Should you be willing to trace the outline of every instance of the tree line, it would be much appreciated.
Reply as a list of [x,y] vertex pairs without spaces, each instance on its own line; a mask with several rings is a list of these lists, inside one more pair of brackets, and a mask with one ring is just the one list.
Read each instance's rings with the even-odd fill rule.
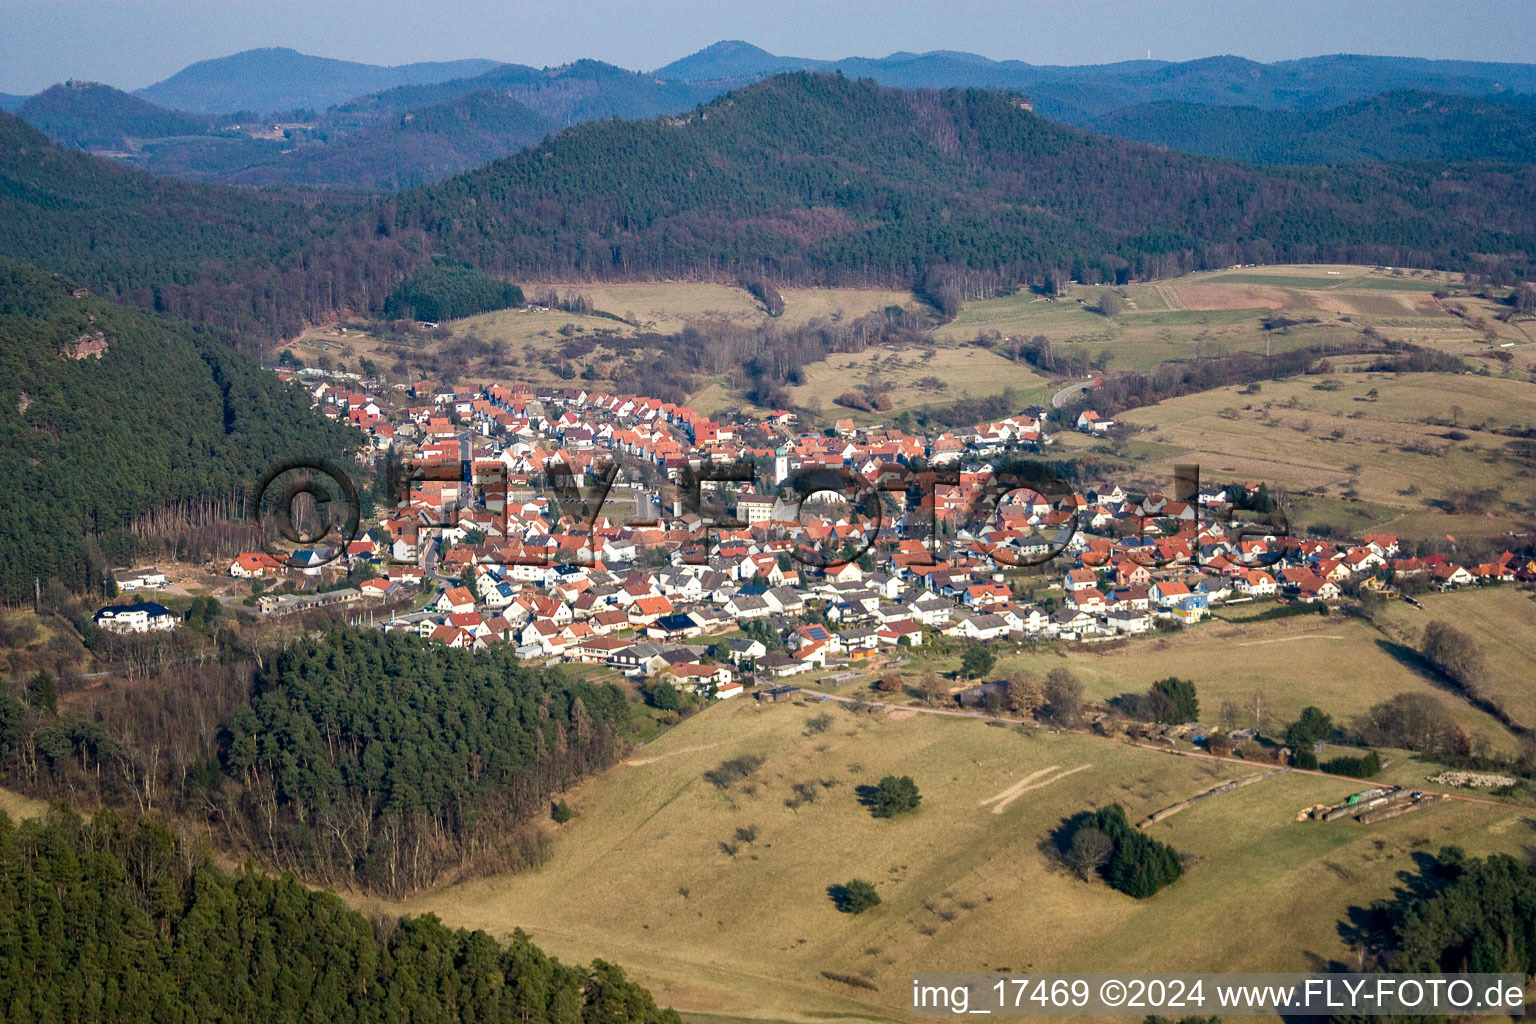
[[14,694],[0,694],[0,763],[10,784],[29,792],[170,814],[212,829],[226,846],[319,882],[400,895],[458,874],[522,868],[543,858],[545,840],[533,825],[548,813],[551,795],[613,763],[624,748],[629,710],[621,690],[527,667],[510,650],[457,651],[408,635],[334,627],[261,662],[172,666],[130,686],[114,687],[75,710],[62,710],[36,675]]
[[598,960],[587,967],[565,965],[543,953],[518,931],[504,944],[482,931],[452,930],[433,917],[365,919],[333,893],[312,891],[291,875],[271,876],[249,868],[232,875],[216,868],[207,854],[156,819],[125,820],[104,811],[88,822],[64,811],[17,825],[0,812],[0,1000],[7,1021],[25,1024],[77,1020],[104,1022],[332,1021],[509,1022],[543,1024],[678,1024],[674,1011],[658,1009],[648,991],[627,980],[621,968]]

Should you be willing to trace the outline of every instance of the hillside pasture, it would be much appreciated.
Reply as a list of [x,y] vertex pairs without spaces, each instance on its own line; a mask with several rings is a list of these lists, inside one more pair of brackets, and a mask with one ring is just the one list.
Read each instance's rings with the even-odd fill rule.
[[780,292],[786,306],[781,318],[769,318],[762,304],[741,287],[714,282],[684,282],[624,283],[586,282],[545,282],[524,287],[530,298],[552,288],[563,296],[575,293],[589,298],[594,309],[620,316],[645,330],[666,333],[678,332],[690,321],[712,319],[725,320],[745,326],[757,326],[775,322],[788,326],[799,326],[819,317],[836,320],[851,319],[892,306],[909,306],[917,301],[910,292],[886,289],[828,288],[784,288]]
[[941,406],[958,400],[998,394],[1008,388],[1015,389],[1018,409],[1048,401],[1051,383],[1022,363],[1014,362],[982,348],[963,346],[926,349],[871,348],[859,353],[840,353],[802,368],[806,383],[790,389],[791,400],[800,407],[821,408],[824,418],[860,418],[859,413],[833,405],[838,396],[850,390],[872,388],[889,396],[892,409],[871,416],[876,420],[926,405]]
[[[957,342],[992,330],[1007,338],[1049,337],[1058,352],[1083,352],[1096,359],[1108,352],[1108,370],[1147,370],[1163,362],[1240,351],[1279,351],[1296,347],[1333,344],[1356,338],[1367,325],[1391,336],[1471,355],[1509,342],[1522,368],[1536,359],[1536,350],[1521,351],[1536,339],[1528,325],[1499,323],[1505,307],[1461,294],[1443,302],[1431,293],[1460,288],[1459,275],[1353,266],[1264,266],[1194,274],[1166,281],[1139,283],[1112,289],[1101,285],[1074,285],[1065,296],[1051,298],[1029,291],[969,304],[939,334]],[[1125,311],[1108,318],[1097,311],[1101,296],[1111,289],[1123,296]],[[1293,323],[1266,329],[1265,320],[1279,318]],[[1452,304],[1465,309],[1466,316],[1453,315]],[[1493,342],[1484,339],[1484,329],[1493,331]]]
[[[1344,961],[1350,956],[1336,929],[1349,908],[1386,896],[1413,853],[1455,842],[1473,853],[1517,848],[1531,838],[1521,810],[1453,802],[1371,827],[1293,821],[1299,807],[1339,800],[1356,787],[1341,780],[1292,775],[1266,780],[1204,803],[1158,824],[1155,834],[1192,858],[1186,877],[1152,899],[1139,902],[1070,874],[1040,847],[1051,831],[1077,811],[1117,800],[1133,819],[1259,768],[1181,757],[1079,734],[1025,733],[972,720],[861,714],[830,706],[756,705],[732,700],[676,727],[625,764],[567,795],[577,818],[554,832],[553,857],[536,871],[471,882],[418,897],[389,909],[436,913],[448,923],[506,933],[518,926],[562,959],[612,958],[666,1003],[688,1012],[804,1022],[846,1016],[906,1016],[911,971],[1186,970],[1305,970],[1313,957]],[[888,774],[911,774],[923,794],[918,811],[889,820],[874,820],[854,792]],[[883,903],[857,916],[838,913],[826,889],[851,878],[873,881]],[[741,754],[764,758],[749,777],[722,790],[704,773]],[[872,989],[828,979],[823,972],[862,978]]]
[[[1053,668],[1064,665],[1080,677],[1090,698],[1103,701],[1128,692],[1144,692],[1155,680],[1173,675],[1191,680],[1198,690],[1202,722],[1215,724],[1224,700],[1247,709],[1256,693],[1264,694],[1271,731],[1279,731],[1309,704],[1319,706],[1342,723],[1401,692],[1428,694],[1440,699],[1469,734],[1483,736],[1492,748],[1509,754],[1519,747],[1516,738],[1502,724],[1449,692],[1439,680],[1400,656],[1392,641],[1367,621],[1337,615],[1302,615],[1256,623],[1210,621],[1172,636],[1139,638],[1113,649],[1084,645],[1057,645],[1039,653],[1004,657],[1002,671],[1021,669],[1041,678]],[[1231,606],[1221,614],[1243,617],[1249,606]],[[1255,613],[1273,605],[1261,603],[1250,607]]]
[[[1261,480],[1307,499],[1326,499],[1371,508],[1374,516],[1304,520],[1300,525],[1325,522],[1352,529],[1386,528],[1405,536],[1486,535],[1502,533],[1536,513],[1536,485],[1521,441],[1493,431],[1536,425],[1536,383],[1513,377],[1441,374],[1340,373],[1329,378],[1309,377],[1263,382],[1256,394],[1228,386],[1125,412],[1120,420],[1144,429],[1135,439],[1159,445],[1170,462],[1199,462],[1204,480]],[[1492,490],[1498,496],[1469,515],[1458,504],[1444,504],[1459,493]]]
[[1386,628],[1399,634],[1405,643],[1417,647],[1428,622],[1439,620],[1449,622],[1476,640],[1485,660],[1488,677],[1480,688],[1518,723],[1527,727],[1536,727],[1536,695],[1531,684],[1536,678],[1536,601],[1530,593],[1506,585],[1421,595],[1422,611],[1404,602],[1389,603],[1374,614]]

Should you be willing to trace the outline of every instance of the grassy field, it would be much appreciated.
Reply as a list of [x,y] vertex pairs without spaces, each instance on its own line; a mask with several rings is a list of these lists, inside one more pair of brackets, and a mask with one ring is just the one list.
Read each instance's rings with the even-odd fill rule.
[[[808,382],[789,391],[795,405],[822,409],[824,418],[862,418],[887,419],[895,413],[928,405],[943,405],[957,400],[997,394],[1010,387],[1016,391],[1018,409],[1048,402],[1053,386],[1023,363],[1013,362],[984,349],[966,346],[953,348],[891,350],[884,347],[854,354],[835,354],[828,361],[808,364],[803,369]],[[890,410],[867,417],[833,405],[834,400],[849,389],[871,387],[887,392],[893,404]]]
[[905,306],[917,301],[910,292],[885,289],[786,288],[780,291],[786,307],[781,317],[772,322],[762,305],[742,288],[716,283],[692,282],[596,283],[548,282],[525,287],[525,292],[533,297],[552,287],[563,295],[573,292],[588,297],[595,309],[621,316],[645,329],[672,334],[690,322],[705,319],[723,319],[748,326],[775,322],[788,326],[798,326],[820,317],[836,320],[852,319],[892,305]]
[[[1204,479],[1265,481],[1311,501],[1328,498],[1333,504],[1300,505],[1302,523],[1325,521],[1354,530],[1380,526],[1406,536],[1498,534],[1525,520],[1536,505],[1536,485],[1515,441],[1492,430],[1536,423],[1536,385],[1525,379],[1475,375],[1342,373],[1329,379],[1306,377],[1265,383],[1256,395],[1231,387],[1185,396],[1125,413],[1120,419],[1149,430],[1136,437],[1163,446],[1159,457],[1169,462],[1199,462]],[[1455,491],[1498,489],[1491,515],[1450,515],[1425,503]]]
[[[342,335],[335,326],[312,327],[298,339],[285,345],[307,364],[324,366],[323,358],[356,371],[360,360],[369,359],[394,380],[435,379],[450,365],[464,382],[517,382],[535,385],[563,383],[556,373],[562,361],[552,355],[567,339],[561,332],[567,328],[582,337],[609,333],[629,337],[635,329],[609,318],[540,309],[526,308],[496,311],[448,323],[446,338],[423,331],[406,338],[381,337],[353,326]],[[450,351],[461,339],[471,335],[497,347],[507,363],[495,364],[482,357],[462,359]]]
[[[424,330],[407,338],[378,336],[355,325],[344,331],[331,324],[313,328],[285,346],[310,365],[324,365],[321,360],[355,369],[361,359],[368,359],[396,378],[435,377],[450,365],[464,381],[560,386],[567,383],[557,374],[564,360],[556,354],[571,339],[591,338],[599,343],[595,352],[570,360],[578,371],[590,363],[600,375],[595,384],[617,387],[618,364],[603,347],[603,337],[629,337],[641,332],[672,334],[699,320],[725,320],[744,326],[799,326],[820,318],[835,321],[856,318],[893,305],[907,307],[915,303],[912,293],[887,289],[784,288],[785,313],[775,320],[741,287],[695,282],[652,282],[625,284],[551,282],[524,286],[531,300],[552,287],[563,296],[578,294],[590,300],[594,309],[623,319],[540,308],[500,310],[444,324],[446,338]],[[708,411],[742,404],[740,399],[713,380],[703,389],[701,405]],[[473,336],[498,348],[502,360],[459,356],[454,348],[461,339]],[[711,389],[721,392],[716,400],[707,397]]]
[[1528,727],[1536,726],[1536,696],[1531,683],[1536,677],[1536,646],[1531,642],[1536,631],[1536,604],[1528,594],[1507,586],[1463,590],[1441,594],[1431,594],[1418,598],[1425,607],[1422,611],[1399,601],[1385,606],[1377,615],[1386,628],[1400,633],[1406,643],[1417,644],[1427,623],[1438,619],[1449,622],[1478,640],[1486,662],[1489,677],[1482,688],[1517,722]]
[[[1496,335],[1494,345],[1510,342],[1519,365],[1528,369],[1536,357],[1530,325],[1502,324],[1493,318],[1503,310],[1483,300],[1460,296],[1442,303],[1431,292],[1458,286],[1453,276],[1424,271],[1395,273],[1369,267],[1320,265],[1263,267],[1193,274],[1177,279],[1116,288],[1126,298],[1126,311],[1110,319],[1095,311],[1104,286],[1074,286],[1066,296],[1053,300],[1028,291],[969,305],[938,333],[947,340],[969,340],[981,332],[997,332],[1010,337],[1048,336],[1058,352],[1082,351],[1094,357],[1108,353],[1110,371],[1146,370],[1168,360],[1239,351],[1278,351],[1354,338],[1364,326],[1373,326],[1396,337],[1459,352],[1486,351],[1490,346],[1473,322],[1481,318]],[[1275,314],[1302,322],[1280,331],[1265,331],[1261,321]],[[1466,308],[1467,317],[1453,316],[1451,303]]]
[[[1269,709],[1270,731],[1279,732],[1308,704],[1315,704],[1342,723],[1403,691],[1430,694],[1442,700],[1469,735],[1482,735],[1494,749],[1511,754],[1519,748],[1517,738],[1498,721],[1445,690],[1440,683],[1395,655],[1395,638],[1362,619],[1339,616],[1302,615],[1268,621],[1243,623],[1212,620],[1175,635],[1137,638],[1117,646],[1051,644],[1026,654],[1000,654],[998,673],[1021,670],[1040,678],[1055,667],[1066,667],[1079,676],[1090,699],[1105,700],[1126,692],[1143,692],[1157,679],[1175,675],[1195,682],[1204,722],[1215,723],[1223,700],[1246,707],[1256,691],[1263,692]],[[959,655],[918,654],[904,670],[909,673],[929,668],[945,674],[958,668]],[[1230,606],[1220,614],[1239,617],[1274,605]],[[1529,619],[1507,642],[1517,645],[1530,635]],[[1514,614],[1524,610],[1515,602],[1528,600],[1510,589],[1507,599]],[[1420,614],[1404,603],[1407,614]]]
[[[1156,752],[1079,734],[1024,733],[978,721],[730,701],[676,727],[613,771],[568,795],[578,817],[557,832],[552,860],[537,871],[477,881],[421,896],[389,909],[436,913],[447,922],[504,934],[519,926],[562,959],[613,958],[666,1003],[695,1014],[805,1022],[846,1017],[903,1018],[913,970],[1304,970],[1316,959],[1353,962],[1335,928],[1348,909],[1387,895],[1412,853],[1455,842],[1475,854],[1531,841],[1522,810],[1452,802],[1372,827],[1294,822],[1299,807],[1342,798],[1356,787],[1348,782],[1294,775],[1271,779],[1204,803],[1155,826],[1157,834],[1194,859],[1184,880],[1141,903],[1059,870],[1038,845],[1066,816],[1116,800],[1135,818],[1255,769]],[[877,821],[855,800],[854,788],[889,773],[911,774],[924,795],[916,814]],[[858,917],[837,913],[825,890],[856,876],[874,882],[884,902]],[[765,758],[749,782],[721,792],[702,773],[741,753]],[[811,782],[817,798],[793,810],[786,802],[796,782]],[[828,979],[821,972],[861,976],[878,987],[873,991]]]

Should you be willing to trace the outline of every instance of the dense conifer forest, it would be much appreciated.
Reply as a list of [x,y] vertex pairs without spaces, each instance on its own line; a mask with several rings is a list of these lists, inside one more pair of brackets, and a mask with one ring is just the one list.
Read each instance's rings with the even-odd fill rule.
[[484,932],[448,929],[434,917],[369,921],[329,892],[313,892],[291,875],[273,877],[248,869],[232,875],[213,867],[206,852],[149,817],[127,822],[105,812],[88,822],[63,811],[16,826],[0,813],[0,1015],[13,1024],[63,1022],[296,1022],[514,1022],[536,1024],[677,1024],[677,1014],[661,1009],[617,967],[597,960],[589,967],[569,967],[547,956],[518,931],[504,944]]
[[1435,855],[1417,855],[1417,873],[1403,872],[1403,887],[1390,898],[1356,910],[1340,933],[1366,950],[1386,969],[1402,972],[1536,973],[1536,870],[1505,854],[1473,859],[1456,847],[1445,847]]
[[1095,268],[1102,279],[1146,278],[1241,262],[1353,262],[1422,265],[1471,263],[1472,252],[1523,259],[1536,248],[1536,216],[1530,203],[1536,171],[1525,167],[1398,165],[1321,169],[1265,169],[1200,158],[1098,136],[1037,117],[1009,93],[979,91],[905,92],[839,77],[796,72],[722,96],[689,115],[642,122],[605,122],[579,126],[519,155],[397,199],[394,226],[427,232],[438,248],[484,269],[508,275],[717,275],[736,267],[795,282],[915,284],[929,267],[1000,271],[1013,280],[1040,281],[1052,269]]
[[128,563],[134,551],[133,523],[145,513],[173,510],[225,519],[243,517],[246,490],[280,459],[298,457],[341,457],[360,444],[360,433],[312,414],[309,396],[235,353],[213,329],[123,308],[90,296],[63,278],[0,257],[0,467],[8,484],[0,493],[0,597],[13,602],[32,597],[35,579],[59,581],[74,590],[99,590],[107,584],[110,566]]
[[283,656],[258,678],[256,696],[228,723],[222,769],[240,791],[230,813],[245,845],[320,878],[398,894],[432,883],[449,869],[473,861],[482,867],[520,867],[540,855],[535,837],[520,842],[515,826],[547,812],[551,793],[614,763],[623,746],[620,735],[627,713],[625,697],[616,686],[581,683],[523,666],[506,644],[478,652],[453,650],[406,635],[338,630]]

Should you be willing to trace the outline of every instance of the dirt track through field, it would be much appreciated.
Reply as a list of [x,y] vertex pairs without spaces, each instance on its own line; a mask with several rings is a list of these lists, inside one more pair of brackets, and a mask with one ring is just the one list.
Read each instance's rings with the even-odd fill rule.
[[1291,637],[1284,637],[1265,640],[1247,641],[1239,644],[1238,646],[1250,646],[1310,639],[1341,640],[1348,639],[1340,635],[1309,634]]
[[1188,307],[1182,301],[1173,287],[1166,284],[1156,284],[1155,288],[1156,292],[1164,301],[1170,311],[1186,311]]
[[722,742],[682,748],[652,757],[644,758],[630,758],[620,763],[626,766],[643,766],[664,758],[709,749],[723,745]]
[[1000,814],[1015,800],[1026,793],[1049,785],[1066,777],[1090,768],[1092,764],[1083,764],[1037,782],[1044,776],[1060,768],[1056,764],[1034,772],[1018,782],[989,798],[980,802],[980,806],[995,803],[992,813]]

